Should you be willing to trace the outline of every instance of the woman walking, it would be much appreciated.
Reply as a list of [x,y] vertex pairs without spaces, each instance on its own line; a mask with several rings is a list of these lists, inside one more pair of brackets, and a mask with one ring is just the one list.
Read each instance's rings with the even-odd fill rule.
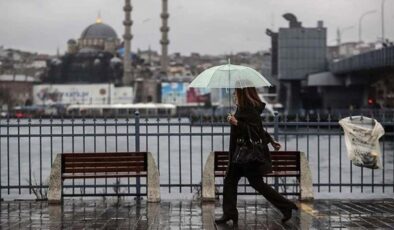
[[[282,222],[289,220],[292,215],[292,210],[298,210],[297,206],[292,202],[281,195],[263,181],[263,175],[271,171],[271,160],[268,146],[269,142],[273,146],[275,150],[279,150],[282,146],[277,142],[263,129],[260,115],[265,108],[265,104],[260,100],[255,87],[249,87],[245,88],[236,88],[234,97],[237,109],[234,115],[230,115],[226,118],[231,125],[230,138],[230,144],[229,155],[230,153],[229,166],[224,180],[223,203],[223,216],[215,221],[219,225],[231,220],[233,221],[233,225],[237,225],[238,221],[238,212],[236,207],[237,199],[237,188],[239,180],[243,176],[247,178],[251,186],[261,194],[283,214]],[[249,141],[261,146],[261,150],[256,159],[242,162],[240,158],[245,157],[240,154],[240,146],[246,146],[245,143]]]

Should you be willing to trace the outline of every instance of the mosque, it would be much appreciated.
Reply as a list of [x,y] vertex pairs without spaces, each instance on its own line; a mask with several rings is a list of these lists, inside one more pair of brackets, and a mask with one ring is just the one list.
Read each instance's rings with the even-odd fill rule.
[[67,45],[68,46],[67,51],[64,55],[51,60],[48,76],[44,81],[48,83],[96,83],[111,82],[119,85],[122,81],[123,68],[121,59],[118,51],[121,46],[121,42],[115,30],[110,26],[102,22],[101,18],[99,16],[95,23],[90,25],[84,30],[78,40],[72,39],[68,40]]
[[[125,15],[123,23],[124,27],[123,41],[120,40],[115,30],[110,26],[102,22],[99,16],[95,23],[87,27],[82,33],[79,39],[70,39],[67,43],[68,48],[66,53],[53,59],[48,63],[49,69],[47,75],[42,81],[43,83],[74,84],[111,83],[117,86],[129,86],[133,87],[135,93],[134,102],[143,102],[160,101],[160,96],[159,92],[160,82],[151,72],[145,70],[143,66],[143,60],[131,53],[131,43],[133,36],[131,32],[131,27],[133,23],[131,19],[131,12],[133,8],[131,4],[131,0],[126,0],[123,9]],[[168,72],[168,47],[169,43],[168,34],[169,30],[168,21],[169,16],[168,9],[168,0],[161,0],[162,4],[162,11],[160,15],[162,22],[162,26],[160,27],[161,35],[160,76],[166,76]]]

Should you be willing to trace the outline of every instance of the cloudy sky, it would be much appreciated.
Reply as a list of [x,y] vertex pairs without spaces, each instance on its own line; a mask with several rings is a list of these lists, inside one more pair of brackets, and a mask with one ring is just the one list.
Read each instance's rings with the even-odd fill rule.
[[[199,52],[205,54],[223,54],[240,51],[255,51],[269,49],[271,40],[265,34],[265,28],[276,30],[280,27],[287,27],[287,21],[282,18],[283,13],[291,12],[295,14],[305,27],[315,27],[318,20],[323,20],[325,25],[328,29],[328,44],[335,44],[337,28],[353,27],[343,32],[342,41],[353,41],[358,40],[358,26],[360,16],[367,11],[376,10],[376,12],[364,17],[362,24],[362,39],[366,41],[376,41],[381,35],[381,0],[376,0],[169,0],[170,52],[179,52],[186,54],[193,52]],[[71,38],[78,38],[85,27],[95,22],[98,12],[101,12],[104,23],[111,25],[117,32],[120,37],[123,33],[122,21],[124,16],[122,9],[124,0],[0,0],[0,46],[44,53],[55,54],[58,47],[62,53],[66,48],[66,41]],[[133,7],[132,18],[134,22],[132,29],[134,37],[132,41],[132,49],[147,49],[150,45],[152,49],[159,50],[161,0],[132,0]],[[394,41],[394,0],[386,0],[385,7],[385,23],[386,37]]]

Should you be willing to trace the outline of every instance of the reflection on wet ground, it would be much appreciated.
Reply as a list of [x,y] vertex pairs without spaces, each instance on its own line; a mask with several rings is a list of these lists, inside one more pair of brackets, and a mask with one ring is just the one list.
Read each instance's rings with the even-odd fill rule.
[[[213,219],[222,215],[220,202],[212,203],[202,203],[195,201],[181,201],[173,200],[163,201],[158,204],[126,200],[119,202],[112,200],[66,200],[62,206],[48,206],[46,202],[30,201],[19,201],[1,202],[0,221],[1,219],[0,229],[233,229],[231,221],[226,225],[216,226]],[[384,200],[318,200],[311,203],[298,203],[300,211],[294,213],[293,218],[285,224],[281,223],[281,214],[268,203],[261,200],[242,200],[238,202],[239,218],[238,229],[365,229],[394,229],[394,198]]]

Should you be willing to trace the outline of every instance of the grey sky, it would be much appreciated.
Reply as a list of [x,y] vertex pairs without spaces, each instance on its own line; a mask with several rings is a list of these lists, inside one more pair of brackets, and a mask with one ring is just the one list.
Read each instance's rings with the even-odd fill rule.
[[[316,26],[318,20],[323,20],[325,25],[328,29],[328,44],[334,44],[336,37],[336,29],[351,26],[355,27],[343,33],[342,41],[358,41],[358,20],[364,12],[376,9],[376,13],[364,17],[362,25],[363,30],[362,37],[364,41],[376,41],[381,35],[380,0],[169,0],[170,53],[179,52],[186,54],[193,52],[198,52],[206,54],[215,54],[242,51],[256,51],[270,48],[270,39],[265,34],[265,28],[272,28],[276,30],[280,27],[287,27],[287,21],[280,16],[288,11],[295,14],[305,27]],[[63,52],[66,48],[66,41],[71,38],[78,38],[85,27],[95,22],[99,10],[105,23],[111,25],[117,32],[120,37],[123,33],[123,0],[0,0],[0,45],[11,48],[55,54],[57,47]],[[161,0],[132,0],[133,7],[132,18],[134,22],[132,29],[134,37],[132,41],[132,50],[141,49],[147,49],[150,44],[153,50],[159,50]],[[385,7],[385,33],[387,38],[394,40],[394,0],[386,0]]]

